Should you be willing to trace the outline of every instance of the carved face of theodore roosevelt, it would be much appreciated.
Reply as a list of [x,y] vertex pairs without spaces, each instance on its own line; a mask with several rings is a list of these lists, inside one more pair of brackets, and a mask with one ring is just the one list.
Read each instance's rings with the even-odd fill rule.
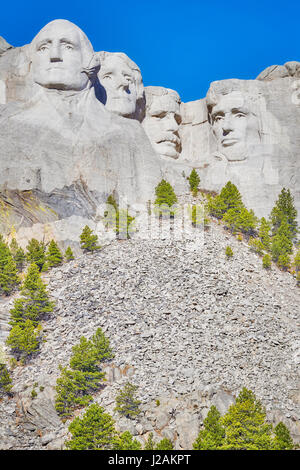
[[146,133],[154,149],[160,156],[177,159],[181,150],[180,139],[178,134],[179,126],[181,121],[180,108],[180,100],[179,96],[175,91],[161,87],[146,87],[146,116],[142,123]]
[[51,89],[70,90],[80,91],[87,87],[89,80],[88,76],[83,70],[85,65],[89,63],[93,56],[93,50],[91,45],[84,33],[74,24],[66,20],[55,20],[45,26],[32,41],[31,46],[31,57],[33,77],[34,81],[43,87]]

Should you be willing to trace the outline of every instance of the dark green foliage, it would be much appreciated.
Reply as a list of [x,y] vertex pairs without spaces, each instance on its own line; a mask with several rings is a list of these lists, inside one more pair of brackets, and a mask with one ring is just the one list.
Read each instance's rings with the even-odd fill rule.
[[17,269],[16,264],[11,255],[9,256],[8,256],[7,260],[3,268],[1,269],[0,274],[0,287],[4,294],[9,296],[20,282],[20,280],[17,273]]
[[209,223],[209,219],[207,216],[207,211],[205,206],[203,205],[192,205],[191,209],[189,206],[189,213],[192,223],[193,227],[198,227],[202,225],[207,226]]
[[219,195],[214,198],[210,198],[208,205],[209,210],[211,215],[218,218],[222,218],[225,213],[231,209],[234,209],[238,211],[243,207],[242,199],[241,195],[236,186],[229,181],[222,189]]
[[60,265],[63,261],[63,256],[57,244],[54,240],[51,240],[49,245],[48,248],[46,256],[48,266],[50,267],[54,267]]
[[233,252],[230,246],[227,246],[225,252],[226,256],[228,259],[233,257]]
[[189,177],[188,177],[190,188],[194,196],[195,194],[196,196],[198,189],[198,187],[200,183],[200,177],[194,167],[193,170],[191,172]]
[[257,219],[254,214],[252,210],[248,211],[245,207],[240,207],[236,206],[238,207],[231,208],[225,213],[222,219],[227,227],[234,233],[238,231],[249,235],[254,233],[257,223]]
[[70,425],[69,427],[69,431],[72,435],[71,439],[65,443],[66,447],[71,450],[110,450],[114,448],[117,435],[114,425],[114,421],[110,415],[104,412],[104,409],[97,404],[91,404],[82,417],[76,417]]
[[54,307],[54,303],[50,301],[45,285],[41,279],[38,267],[33,262],[29,267],[21,289],[21,297],[14,302],[14,307],[10,310],[11,318],[10,324],[13,325],[22,323],[28,319],[32,321],[36,325],[41,318],[46,314],[52,312]]
[[173,446],[172,442],[168,439],[166,438],[164,438],[156,445],[155,450],[173,450]]
[[300,271],[298,271],[296,277],[296,284],[299,288],[300,286]]
[[156,211],[159,216],[175,216],[175,211],[171,210],[170,212],[170,208],[177,203],[177,197],[175,193],[173,188],[170,183],[163,179],[162,179],[160,183],[156,186],[155,190],[156,198],[154,202]]
[[17,271],[22,271],[23,268],[26,260],[26,256],[24,251],[18,244],[15,238],[13,238],[10,245],[10,250],[17,268],[19,270]]
[[140,442],[135,439],[133,439],[133,437],[129,431],[125,431],[115,440],[115,444],[114,445],[113,450],[141,450],[142,446]]
[[259,255],[263,255],[264,251],[264,246],[261,241],[261,240],[257,238],[253,238],[251,237],[249,241],[249,245],[252,251],[253,251]]
[[234,404],[230,406],[227,412],[221,420],[221,424],[225,429],[225,435],[224,442],[220,449],[229,450],[266,450],[271,449],[271,433],[272,429],[271,425],[266,422],[266,414],[261,404],[252,391],[243,388],[241,391]]
[[258,232],[260,240],[263,246],[266,251],[270,251],[271,247],[271,239],[270,235],[271,227],[270,223],[263,217],[260,222],[259,230]]
[[272,243],[271,247],[272,259],[277,262],[281,255],[286,255],[292,254],[293,246],[291,239],[291,235],[289,226],[287,222],[286,218],[283,218],[280,226],[275,234],[272,239]]
[[3,393],[9,393],[12,387],[12,381],[8,370],[5,364],[1,364],[0,362],[0,396],[2,392]]
[[11,348],[13,353],[17,356],[17,359],[27,360],[32,354],[38,351],[41,338],[41,327],[39,326],[36,327],[32,321],[28,319],[22,325],[18,324],[15,324],[10,331],[10,333],[5,343]]
[[72,355],[70,359],[70,366],[72,370],[60,367],[61,371],[61,377],[57,380],[56,393],[57,391],[55,406],[57,412],[63,418],[71,416],[73,410],[79,406],[84,406],[92,400],[91,394],[100,388],[105,377],[105,373],[101,371],[101,363],[113,357],[113,354],[109,344],[109,340],[105,336],[100,327],[89,341],[85,337],[81,337],[79,344],[72,347]]
[[86,252],[91,252],[100,249],[101,247],[98,243],[98,236],[94,234],[93,233],[91,229],[86,225],[83,230],[80,236],[80,244],[82,249]]
[[283,253],[285,254],[282,254],[278,257],[277,264],[281,270],[282,269],[283,271],[287,271],[290,267],[291,262],[290,257],[287,253]]
[[73,260],[74,258],[74,256],[72,250],[70,246],[68,246],[65,252],[65,257],[67,261]]
[[114,410],[120,414],[128,418],[132,418],[138,415],[140,412],[139,406],[141,402],[135,398],[138,387],[128,382],[124,387],[119,393],[116,398],[116,406]]
[[211,407],[204,421],[204,429],[200,431],[198,436],[196,440],[193,444],[193,450],[215,450],[220,448],[223,444],[225,436],[225,432],[224,428],[221,424],[221,416],[219,412],[215,406],[211,406]]
[[39,242],[39,241],[35,239],[31,239],[28,244],[27,247],[27,251],[26,256],[27,260],[30,264],[35,263],[38,267],[40,272],[41,271],[46,260],[46,247],[44,243],[45,242]]
[[275,436],[273,440],[272,447],[275,450],[290,450],[294,449],[295,445],[290,435],[290,433],[287,427],[281,422],[279,422],[275,428],[274,432]]
[[155,443],[153,439],[153,434],[154,433],[150,432],[147,440],[144,447],[144,450],[154,450],[155,448]]
[[74,409],[88,405],[92,399],[92,393],[99,389],[102,380],[104,376],[104,374],[100,372],[89,372],[78,370],[70,370],[60,366],[61,376],[57,379],[56,392],[55,409],[61,418],[67,418],[71,416]]
[[269,254],[265,254],[263,257],[262,262],[264,270],[265,269],[270,269],[271,267],[271,258]]
[[294,205],[294,200],[291,194],[289,189],[283,188],[271,212],[271,218],[273,234],[274,235],[277,233],[284,219],[285,219],[289,229],[289,234],[290,240],[296,239],[298,231],[297,216],[297,211]]

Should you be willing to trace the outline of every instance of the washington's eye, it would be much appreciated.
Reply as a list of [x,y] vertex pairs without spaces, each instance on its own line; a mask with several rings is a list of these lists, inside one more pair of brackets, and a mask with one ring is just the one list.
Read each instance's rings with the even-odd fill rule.
[[65,49],[70,50],[72,50],[74,48],[70,45],[65,45]]

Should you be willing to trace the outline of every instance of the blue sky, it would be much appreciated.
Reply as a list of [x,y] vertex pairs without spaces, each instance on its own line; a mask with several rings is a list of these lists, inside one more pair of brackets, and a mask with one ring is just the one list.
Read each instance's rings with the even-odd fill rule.
[[75,0],[25,1],[3,1],[0,10],[0,33],[11,45],[20,46],[30,42],[37,32],[49,21],[59,18],[67,19],[77,24],[86,33],[96,50],[123,51],[141,67],[145,85],[159,85],[177,90],[184,102],[204,97],[211,81],[229,78],[253,79],[267,66],[293,60],[300,60],[300,0],[271,1],[201,0],[107,0],[103,3],[99,0],[79,1]]

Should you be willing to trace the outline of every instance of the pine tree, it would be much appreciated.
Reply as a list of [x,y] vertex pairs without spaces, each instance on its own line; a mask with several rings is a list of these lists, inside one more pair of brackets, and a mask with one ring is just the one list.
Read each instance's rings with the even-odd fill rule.
[[299,288],[300,286],[300,271],[298,271],[296,277],[296,284]]
[[47,262],[49,267],[53,267],[57,266],[61,264],[63,260],[63,256],[57,244],[54,240],[51,240],[49,245],[48,248],[46,256]]
[[45,242],[39,242],[39,241],[35,239],[31,239],[28,244],[27,247],[27,252],[26,256],[27,260],[30,264],[34,263],[38,266],[39,270],[40,271],[41,271],[46,260],[46,247],[44,243]]
[[265,254],[262,260],[263,268],[266,269],[270,269],[271,267],[271,258],[269,254]]
[[271,219],[273,230],[273,236],[277,233],[285,218],[289,228],[289,234],[290,240],[296,239],[298,231],[297,216],[297,211],[294,205],[294,200],[291,194],[289,189],[283,188],[271,212]]
[[227,246],[225,252],[226,256],[228,259],[232,257],[233,257],[233,252],[230,246]]
[[96,403],[88,407],[82,418],[76,417],[69,426],[69,432],[73,435],[70,440],[65,442],[66,447],[71,450],[109,450],[114,448],[117,435],[114,425],[114,421],[110,415],[104,411],[105,410]]
[[0,362],[0,395],[1,397],[1,393],[9,393],[12,387],[12,381],[8,370],[5,364],[1,364]]
[[138,387],[128,382],[124,387],[119,393],[116,398],[116,406],[114,410],[120,414],[128,418],[132,418],[138,415],[140,412],[139,406],[141,402],[135,398]]
[[277,450],[290,450],[294,449],[295,445],[290,435],[290,433],[287,427],[281,422],[279,422],[275,428],[274,433],[275,431],[275,436],[272,443],[272,449]]
[[231,211],[231,215],[235,214],[239,214],[239,213],[244,206],[243,204],[241,195],[236,186],[232,183],[229,180],[226,185],[222,189],[219,195],[214,198],[210,198],[208,203],[208,207],[211,215],[218,218],[222,218],[226,212],[227,212],[231,209],[234,209],[234,211]]
[[266,251],[270,251],[271,247],[271,239],[270,235],[271,227],[270,223],[263,217],[261,218],[259,229],[259,237],[261,242],[263,246]]
[[4,266],[1,270],[0,273],[0,287],[2,291],[3,291],[5,295],[9,295],[13,292],[14,288],[20,283],[19,275],[18,277],[16,265],[11,255],[9,256],[8,256],[7,260]]
[[101,328],[98,328],[93,336],[92,335],[91,341],[93,345],[94,349],[94,354],[96,363],[101,363],[106,361],[112,359],[114,356],[113,352],[111,348],[109,338],[106,337]]
[[282,254],[278,257],[277,264],[283,271],[287,271],[290,267],[291,263],[290,257],[287,253],[283,253],[285,254]]
[[18,324],[15,324],[10,331],[9,335],[5,343],[11,348],[13,353],[20,359],[26,360],[28,358],[34,353],[38,351],[41,338],[41,326],[39,325],[36,327],[32,321],[28,319],[22,325]]
[[224,441],[225,436],[225,432],[224,427],[220,424],[221,416],[219,412],[215,406],[211,406],[211,407],[204,421],[204,429],[200,431],[198,436],[196,440],[193,444],[193,450],[215,450],[219,449],[222,445]]
[[176,211],[170,211],[170,208],[177,203],[177,197],[175,193],[173,188],[170,183],[163,179],[162,179],[160,183],[156,186],[155,190],[156,198],[154,203],[156,212],[159,216],[163,216],[167,215],[174,216]]
[[67,261],[73,260],[74,258],[74,256],[72,250],[70,246],[68,246],[65,252],[65,257]]
[[263,255],[264,251],[264,246],[261,241],[260,239],[254,238],[251,237],[249,240],[249,245],[252,251],[253,251],[259,255]]
[[150,432],[147,440],[145,443],[144,450],[155,450],[155,443],[153,439],[153,434],[154,433]]
[[272,247],[271,245],[272,258],[274,261],[278,261],[279,256],[287,254],[291,254],[293,249],[293,245],[291,239],[290,229],[288,224],[286,218],[283,218],[280,226],[275,234],[272,239]]
[[221,419],[221,423],[225,430],[225,439],[221,449],[228,450],[266,450],[271,449],[271,434],[272,426],[266,422],[266,414],[261,404],[252,391],[243,388],[241,391],[234,404],[230,406],[227,412]]
[[194,167],[193,170],[191,172],[189,177],[188,177],[190,188],[190,189],[195,197],[197,195],[198,187],[200,183],[200,177]]
[[155,450],[173,450],[173,445],[172,443],[169,439],[165,438],[164,438],[160,441],[159,441],[155,448]]
[[21,297],[15,300],[14,307],[10,310],[11,318],[10,324],[13,325],[23,323],[28,319],[32,321],[35,325],[45,314],[53,312],[54,303],[50,300],[45,285],[40,277],[38,268],[33,262],[29,267],[21,289]]
[[26,259],[26,256],[24,250],[20,247],[19,247],[16,252],[14,256],[14,260],[16,264],[18,271],[22,271],[24,267]]
[[140,442],[135,439],[133,439],[133,437],[129,431],[126,431],[116,438],[115,443],[113,447],[113,450],[141,450],[142,446]]
[[86,225],[83,230],[80,236],[80,244],[82,249],[86,252],[91,252],[97,250],[101,248],[101,246],[97,244],[98,242],[98,237],[97,235],[93,235],[93,233],[89,226]]

